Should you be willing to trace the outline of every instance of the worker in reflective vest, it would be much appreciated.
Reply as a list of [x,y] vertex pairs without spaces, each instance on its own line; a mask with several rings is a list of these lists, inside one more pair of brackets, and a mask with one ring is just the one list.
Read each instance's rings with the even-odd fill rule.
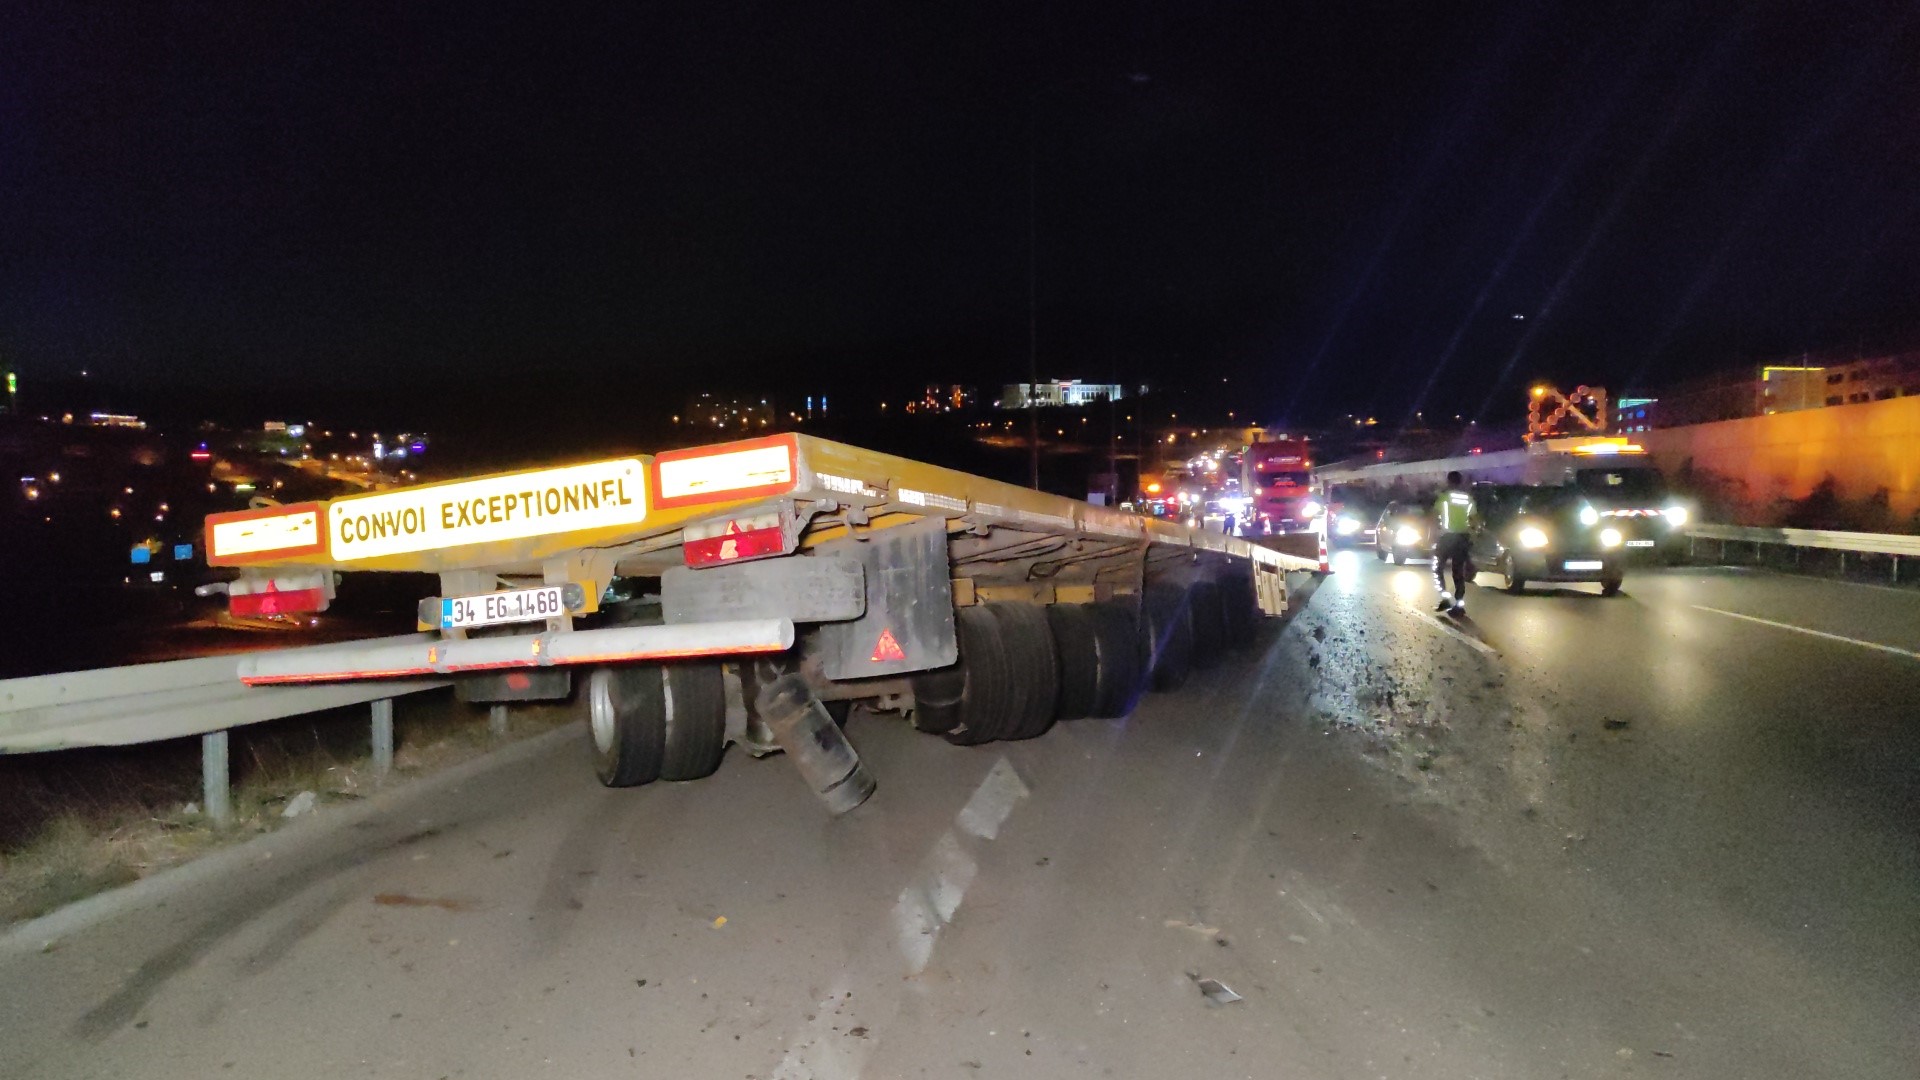
[[[1471,532],[1480,525],[1480,516],[1474,499],[1466,487],[1461,473],[1454,471],[1448,473],[1446,487],[1437,495],[1433,509],[1435,537],[1434,568],[1440,598],[1437,610],[1460,614],[1465,612],[1464,594],[1471,548]],[[1451,567],[1453,591],[1449,594],[1447,576]]]

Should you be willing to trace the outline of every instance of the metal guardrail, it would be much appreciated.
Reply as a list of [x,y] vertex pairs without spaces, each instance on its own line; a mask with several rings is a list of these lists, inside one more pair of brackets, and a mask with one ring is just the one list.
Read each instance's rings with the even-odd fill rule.
[[1849,554],[1887,557],[1889,580],[1896,585],[1902,582],[1902,559],[1920,558],[1920,537],[1915,535],[1779,528],[1766,528],[1700,524],[1688,528],[1690,554],[1698,558],[1700,540],[1711,540],[1719,545],[1714,557],[1724,561],[1728,544],[1752,544],[1757,563],[1762,549],[1769,546],[1795,549],[1794,561],[1797,568],[1800,561],[1798,549],[1833,551],[1839,553],[1839,571],[1844,576],[1848,573],[1847,560]]
[[1897,556],[1920,556],[1920,535],[1915,535],[1778,528],[1763,528],[1702,524],[1688,528],[1689,535],[1697,538]]
[[[392,698],[448,685],[447,679],[384,680],[263,688],[244,686],[237,673],[245,653],[0,680],[0,753],[13,754],[85,747],[123,746],[196,736],[202,739],[205,812],[219,825],[231,818],[228,731],[235,727],[356,704],[371,703],[373,771],[382,776],[391,768],[393,748]],[[426,640],[430,635],[405,635],[388,638],[305,647],[284,652],[319,653],[377,643],[399,644]],[[498,731],[505,712],[495,709],[491,721]]]

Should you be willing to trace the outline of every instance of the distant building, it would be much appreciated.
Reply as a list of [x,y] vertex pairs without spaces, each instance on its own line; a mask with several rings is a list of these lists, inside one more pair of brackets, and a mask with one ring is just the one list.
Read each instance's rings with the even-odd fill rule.
[[1125,396],[1123,386],[1116,384],[1097,384],[1073,380],[1059,380],[1035,384],[1021,383],[1005,385],[999,401],[999,407],[1005,409],[1025,409],[1030,402],[1041,407],[1077,407],[1104,401],[1117,401]]
[[1704,377],[1675,385],[1651,406],[1647,419],[1649,426],[1667,428],[1817,408],[1855,404],[1907,396],[1920,396],[1920,351],[1879,357],[1819,363],[1814,356],[1802,357],[1800,363],[1766,365]]
[[1824,393],[1822,403],[1827,406],[1862,403],[1908,396],[1920,396],[1920,353],[1909,353],[1830,365],[1824,369]]
[[918,412],[939,412],[962,411],[975,403],[976,393],[974,389],[957,384],[929,384],[918,404]]
[[1614,430],[1620,434],[1633,434],[1648,431],[1652,426],[1652,412],[1658,404],[1657,398],[1631,396],[1623,396],[1614,402]]

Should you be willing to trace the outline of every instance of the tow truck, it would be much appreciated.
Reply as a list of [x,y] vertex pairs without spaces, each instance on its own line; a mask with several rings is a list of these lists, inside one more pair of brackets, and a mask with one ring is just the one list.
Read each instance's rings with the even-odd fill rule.
[[484,703],[568,700],[591,734],[597,777],[608,787],[700,778],[716,770],[729,743],[757,756],[783,749],[832,812],[848,811],[874,786],[837,723],[856,702],[962,745],[1038,736],[1060,718],[1126,716],[1146,688],[1173,689],[1287,607],[1287,571],[1314,571],[1317,561],[1222,535],[792,432],[730,443],[464,479],[210,516],[205,524],[208,564],[237,572],[224,591],[235,616],[322,611],[345,573],[436,574],[440,594],[420,599],[417,636],[397,642],[256,654],[240,661],[240,680],[254,686],[416,676],[453,679],[461,700]]
[[1250,530],[1258,534],[1276,534],[1298,532],[1319,527],[1323,508],[1313,495],[1312,476],[1312,451],[1309,439],[1283,436],[1273,440],[1249,443],[1242,451],[1241,493],[1251,501],[1247,511]]

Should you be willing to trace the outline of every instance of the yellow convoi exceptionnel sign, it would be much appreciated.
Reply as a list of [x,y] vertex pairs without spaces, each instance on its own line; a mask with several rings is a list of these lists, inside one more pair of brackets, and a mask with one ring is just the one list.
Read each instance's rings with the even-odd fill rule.
[[641,459],[629,458],[332,500],[327,507],[327,539],[331,559],[340,562],[614,526],[639,524],[647,517],[646,468]]

